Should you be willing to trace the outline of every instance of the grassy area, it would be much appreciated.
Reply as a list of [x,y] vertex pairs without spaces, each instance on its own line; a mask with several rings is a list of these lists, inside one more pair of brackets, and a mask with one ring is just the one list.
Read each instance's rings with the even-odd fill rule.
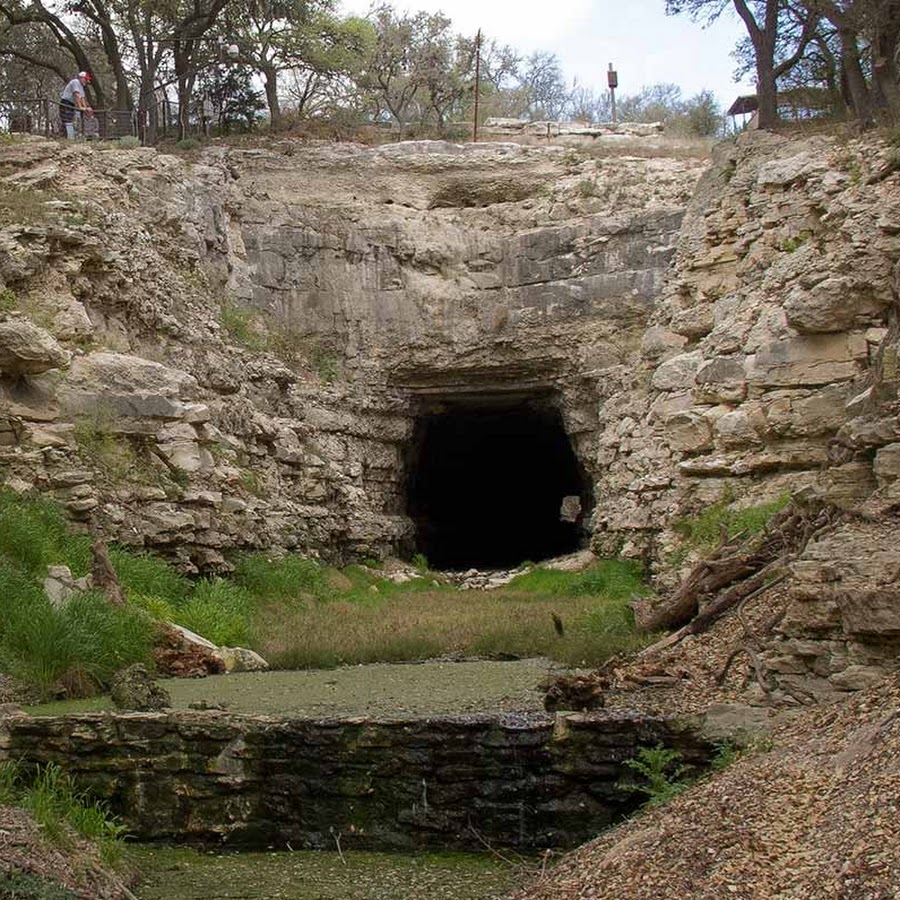
[[128,851],[128,863],[142,875],[136,891],[141,900],[194,900],[198,897],[249,900],[389,900],[500,900],[521,882],[527,867],[511,865],[495,854],[399,854],[313,851],[252,853],[207,853],[186,849],[139,847]]
[[543,656],[574,665],[594,665],[618,651],[636,648],[646,639],[636,634],[628,601],[643,590],[639,567],[625,561],[601,561],[580,574],[535,569],[502,588],[487,592],[460,591],[423,567],[419,576],[399,585],[369,567],[353,566],[340,570],[297,556],[273,558],[257,553],[236,558],[234,577],[188,580],[159,558],[112,547],[109,552],[130,605],[113,608],[100,593],[82,593],[59,608],[50,603],[41,586],[49,564],[68,564],[76,578],[87,573],[90,560],[90,538],[69,532],[59,507],[44,499],[0,489],[0,669],[29,685],[43,701],[63,692],[70,698],[84,697],[106,688],[113,673],[129,664],[150,659],[155,620],[175,621],[221,645],[253,647],[278,668],[316,668],[358,663],[404,661],[452,655],[497,658]]
[[[294,560],[268,562],[265,581],[256,580],[264,573],[257,558],[238,566],[237,579],[255,592],[257,603],[253,626],[256,648],[279,668],[325,667],[343,664],[421,659],[444,655],[500,657],[546,656],[575,666],[596,664],[614,653],[639,647],[644,639],[636,634],[628,601],[643,589],[638,566],[623,561],[601,561],[585,572],[574,574],[537,569],[496,590],[478,593],[461,591],[443,584],[427,574],[398,585],[363,567],[351,567],[341,572],[318,567],[307,569],[302,587],[285,589],[292,583],[281,575],[299,564]],[[553,615],[562,620],[562,635],[555,628]]]
[[28,773],[15,761],[0,762],[0,805],[21,807],[29,811],[47,839],[58,846],[70,846],[72,835],[76,834],[96,845],[104,862],[111,865],[121,858],[123,828],[111,814],[104,803],[92,799],[83,792],[78,791],[71,777],[53,763]]
[[154,627],[151,619],[136,608],[114,608],[99,593],[83,593],[62,607],[53,606],[41,587],[48,564],[67,564],[76,576],[87,574],[91,547],[87,537],[69,534],[63,515],[55,505],[39,498],[22,498],[9,491],[0,491],[0,669],[31,687],[44,700],[64,688],[70,696],[82,696],[106,687],[115,672],[131,663],[148,660]]

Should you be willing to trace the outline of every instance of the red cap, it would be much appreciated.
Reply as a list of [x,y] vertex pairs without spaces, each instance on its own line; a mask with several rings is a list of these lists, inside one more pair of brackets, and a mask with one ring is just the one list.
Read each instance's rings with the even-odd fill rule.
[[91,73],[83,71],[78,73],[78,77],[83,80],[89,83],[93,81]]

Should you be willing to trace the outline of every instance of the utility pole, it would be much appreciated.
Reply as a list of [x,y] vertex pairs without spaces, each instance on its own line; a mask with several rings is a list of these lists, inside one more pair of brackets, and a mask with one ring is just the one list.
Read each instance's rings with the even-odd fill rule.
[[617,124],[617,117],[615,91],[618,86],[618,77],[617,72],[614,68],[612,63],[609,63],[608,74],[608,85],[610,92],[611,102],[612,122],[613,126]]
[[481,29],[479,29],[475,39],[475,83],[474,104],[473,143],[478,141],[479,98],[480,90],[480,56],[482,37]]

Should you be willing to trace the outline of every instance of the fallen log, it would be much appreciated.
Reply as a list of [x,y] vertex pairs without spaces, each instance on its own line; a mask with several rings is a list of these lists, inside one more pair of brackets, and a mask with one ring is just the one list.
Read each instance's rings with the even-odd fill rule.
[[636,623],[641,630],[650,632],[677,629],[691,623],[690,634],[703,630],[723,613],[760,588],[804,548],[811,537],[833,521],[830,509],[822,509],[811,515],[789,507],[774,517],[762,533],[739,540],[739,536],[721,544],[710,557],[697,563],[678,587],[666,598],[655,603],[642,598],[633,602]]

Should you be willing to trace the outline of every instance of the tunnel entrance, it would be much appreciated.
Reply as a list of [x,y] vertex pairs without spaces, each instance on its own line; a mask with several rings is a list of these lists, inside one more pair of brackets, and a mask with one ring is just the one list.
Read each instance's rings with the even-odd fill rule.
[[431,567],[450,570],[512,567],[526,560],[536,561],[578,550],[583,540],[582,520],[591,512],[591,486],[574,453],[559,412],[548,398],[517,399],[480,397],[473,400],[457,400],[426,406],[419,417],[407,460],[406,509],[416,525],[416,551],[425,555]]

